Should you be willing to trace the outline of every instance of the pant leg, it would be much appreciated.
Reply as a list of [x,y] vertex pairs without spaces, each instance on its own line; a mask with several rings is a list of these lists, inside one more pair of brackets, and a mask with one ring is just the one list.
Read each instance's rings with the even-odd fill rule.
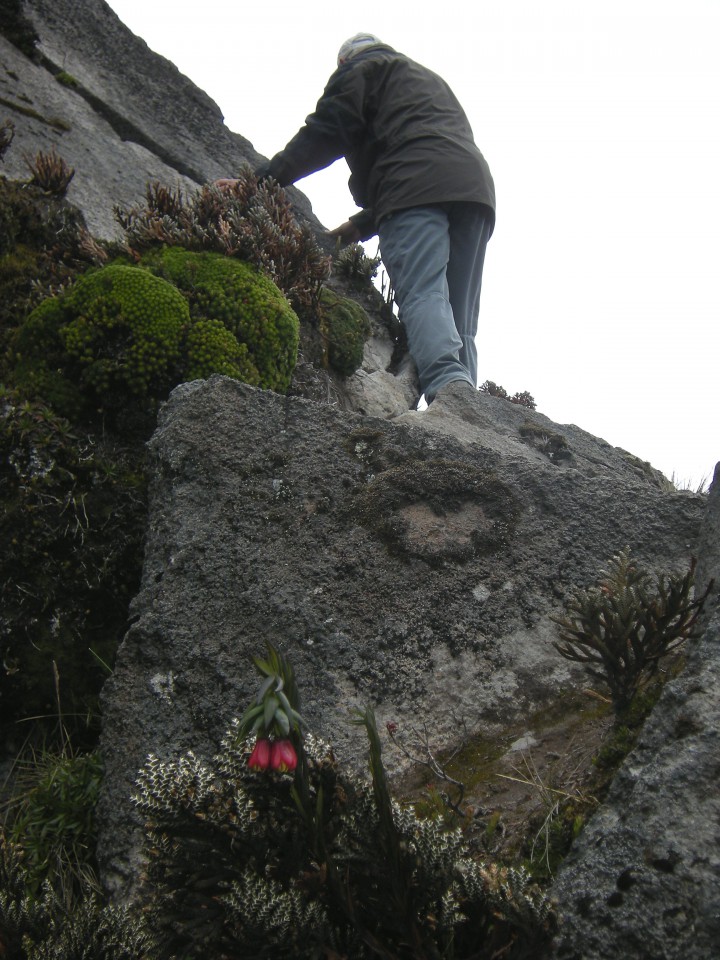
[[429,403],[441,387],[454,380],[465,380],[474,384],[460,358],[463,342],[458,332],[450,303],[447,272],[451,251],[449,219],[446,211],[439,206],[409,208],[386,217],[379,225],[381,255],[394,290],[399,309],[399,318],[406,328],[410,352],[417,366],[421,389]]
[[482,277],[486,248],[492,229],[492,221],[488,210],[480,204],[466,203],[453,203],[446,205],[449,221],[450,249],[447,271],[449,298],[457,330],[462,342],[459,358],[476,387],[478,382],[476,338],[477,334]]

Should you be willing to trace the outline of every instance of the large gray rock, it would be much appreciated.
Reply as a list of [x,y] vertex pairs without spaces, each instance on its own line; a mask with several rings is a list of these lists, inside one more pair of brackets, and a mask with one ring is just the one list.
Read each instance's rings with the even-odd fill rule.
[[[15,139],[0,170],[8,178],[27,179],[29,175],[24,156],[54,149],[76,172],[68,191],[68,200],[80,208],[92,234],[103,239],[118,238],[121,232],[112,212],[115,205],[132,206],[142,202],[147,182],[158,181],[187,192],[220,177],[231,176],[244,161],[255,167],[261,158],[246,139],[225,127],[219,106],[167,60],[149,49],[146,43],[125,27],[104,0],[24,0],[24,12],[40,39],[36,60],[28,59],[0,33],[0,121],[6,117],[15,124]],[[319,228],[306,197],[292,187],[289,192],[298,214]],[[72,78],[74,85],[60,82],[57,75]]]
[[553,892],[559,902],[562,921],[558,958],[565,960],[616,960],[619,956],[642,960],[706,960],[720,956],[720,613],[717,600],[720,583],[720,463],[710,493],[706,522],[702,531],[697,581],[700,591],[714,578],[716,587],[706,607],[706,631],[689,649],[687,667],[682,676],[668,685],[645,727],[639,742],[618,774],[608,798],[587,827],[564,864]]
[[560,611],[566,591],[593,580],[604,561],[628,544],[644,562],[685,570],[697,541],[705,499],[661,490],[656,474],[627,454],[571,426],[555,425],[542,415],[478,393],[465,418],[459,410],[444,419],[417,414],[411,425],[340,412],[330,406],[260,391],[224,377],[178,387],[164,408],[150,447],[153,475],[147,547],[142,588],[133,606],[133,621],[104,694],[105,791],[101,811],[101,851],[108,884],[122,890],[134,875],[138,836],[129,799],[135,775],[148,754],[212,753],[232,717],[241,714],[257,684],[252,660],[270,640],[288,654],[296,669],[309,728],[332,740],[340,757],[359,768],[367,752],[361,732],[347,722],[350,708],[372,702],[381,722],[427,720],[435,749],[454,740],[461,720],[490,734],[502,723],[523,717],[580,682],[549,642],[554,634],[548,615]]

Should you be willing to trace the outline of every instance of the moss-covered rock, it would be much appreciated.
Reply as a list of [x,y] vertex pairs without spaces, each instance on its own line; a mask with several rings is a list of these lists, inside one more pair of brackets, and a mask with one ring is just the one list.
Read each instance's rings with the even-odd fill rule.
[[[207,349],[204,364],[199,362],[199,368],[210,372],[207,360],[220,343],[217,324],[207,326],[207,321],[219,321],[235,338],[242,349],[231,360],[226,353],[224,362],[239,369],[239,374],[230,373],[254,385],[284,393],[289,388],[296,361],[299,337],[299,321],[287,300],[275,284],[250,264],[215,253],[196,253],[177,247],[168,247],[158,251],[150,251],[141,259],[141,264],[181,289],[188,299],[191,317],[197,323],[205,323],[193,336],[193,345],[197,339],[204,339]],[[190,365],[196,370],[196,362],[194,358]],[[226,337],[225,346],[230,344]]]
[[363,308],[354,301],[340,296],[326,287],[321,292],[319,309],[321,334],[325,342],[327,362],[330,367],[342,376],[350,376],[362,364],[364,345],[371,332],[371,325],[367,314]]

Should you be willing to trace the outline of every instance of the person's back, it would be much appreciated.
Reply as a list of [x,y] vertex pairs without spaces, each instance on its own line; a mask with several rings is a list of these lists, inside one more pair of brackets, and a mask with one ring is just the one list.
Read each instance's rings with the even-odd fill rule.
[[465,201],[482,203],[494,210],[494,187],[488,166],[474,141],[471,127],[463,109],[447,83],[434,72],[387,46],[379,45],[365,50],[338,71],[327,85],[332,96],[347,90],[344,95],[362,115],[362,133],[345,156],[353,176],[350,186],[356,201],[360,206],[373,208],[376,223],[392,211],[436,202]]

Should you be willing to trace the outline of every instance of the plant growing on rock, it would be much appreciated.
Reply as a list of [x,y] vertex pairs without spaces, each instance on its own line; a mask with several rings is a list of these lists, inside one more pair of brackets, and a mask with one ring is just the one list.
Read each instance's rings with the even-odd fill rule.
[[367,256],[362,245],[358,243],[353,243],[342,249],[337,255],[335,262],[335,267],[338,273],[361,286],[369,285],[376,276],[382,259],[378,256],[374,257]]
[[[417,817],[412,808],[401,809],[391,798],[383,767],[381,745],[371,709],[356,718],[368,731],[371,784],[343,772],[328,746],[310,735],[300,736],[296,688],[289,664],[271,649],[268,659],[256,662],[264,678],[260,691],[241,722],[234,721],[213,761],[203,761],[190,752],[173,762],[151,757],[138,778],[136,801],[147,822],[147,903],[151,925],[160,932],[165,957],[301,958],[338,957],[354,960],[380,956],[388,960],[446,958],[534,957],[549,938],[553,923],[549,902],[530,886],[524,872],[479,866],[467,856],[460,832]],[[257,750],[279,723],[279,736],[289,732],[297,749],[297,765],[273,767],[268,750]],[[259,740],[244,737],[255,727]]]
[[65,706],[73,732],[85,733],[87,717],[95,714],[98,693],[106,674],[99,661],[112,663],[115,647],[127,626],[127,606],[139,583],[145,520],[145,485],[140,452],[134,455],[109,441],[87,437],[43,403],[27,400],[17,393],[0,389],[0,539],[4,545],[0,555],[0,661],[0,696],[3,706],[2,723],[12,723],[23,717],[53,714],[56,701],[53,662],[57,664],[64,686]]
[[371,332],[371,324],[366,312],[359,304],[347,298],[340,296],[328,288],[324,288],[321,293],[318,313],[320,334],[323,342],[327,365],[342,376],[349,376],[355,372],[362,362],[365,343]]
[[[202,339],[206,345],[212,339],[215,351],[227,344],[223,359],[235,371],[210,369],[206,359],[204,369],[196,370],[201,358],[197,350],[187,357],[191,371],[207,376],[211,372],[223,372],[254,385],[284,393],[288,390],[297,358],[299,335],[299,320],[289,303],[275,284],[250,264],[211,252],[199,253],[175,247],[146,253],[139,263],[177,288],[187,299],[192,323],[205,322]],[[222,341],[215,321],[220,321],[234,339]],[[191,327],[193,347],[198,333]]]
[[320,290],[330,271],[330,258],[322,253],[310,228],[297,222],[286,194],[273,180],[259,184],[248,166],[240,172],[233,187],[223,191],[213,186],[206,186],[186,199],[180,191],[173,191],[157,183],[147,186],[145,207],[126,210],[116,208],[116,218],[125,231],[129,248],[140,251],[161,245],[180,246],[190,250],[207,250],[248,261],[267,274],[300,311],[314,311]]
[[491,381],[487,380],[479,386],[480,391],[501,399],[505,399],[514,404],[526,407],[530,409],[535,409],[536,405],[535,400],[528,391],[518,392],[511,396],[507,392],[503,387]]
[[551,618],[558,626],[561,639],[552,643],[566,659],[583,664],[589,675],[608,684],[615,713],[623,714],[644,682],[657,671],[661,659],[678,648],[687,638],[693,636],[693,629],[712,585],[698,598],[692,598],[695,564],[694,558],[686,574],[660,575],[656,580],[631,557],[627,548],[612,558],[597,585],[577,592],[568,603],[566,616]]
[[75,172],[57,153],[54,146],[49,153],[40,150],[34,158],[24,157],[31,174],[30,184],[40,187],[46,193],[60,197],[64,196]]

